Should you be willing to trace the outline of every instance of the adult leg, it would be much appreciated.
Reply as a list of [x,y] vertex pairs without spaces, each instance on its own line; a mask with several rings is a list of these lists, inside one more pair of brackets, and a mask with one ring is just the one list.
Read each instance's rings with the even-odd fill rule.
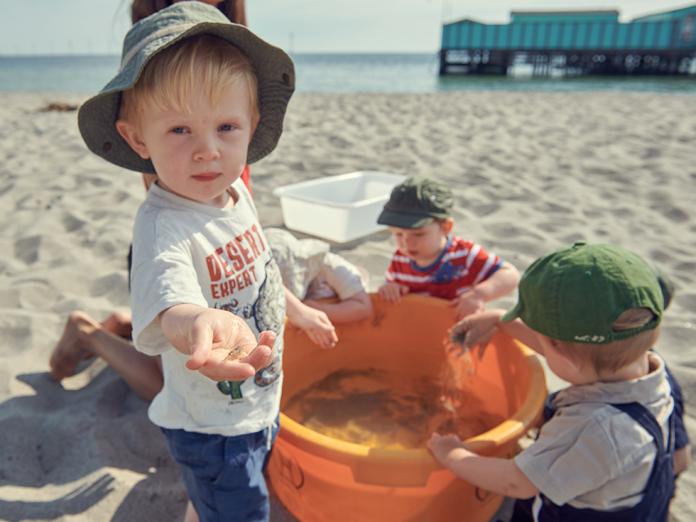
[[101,324],[84,312],[77,311],[70,314],[65,326],[63,334],[51,355],[50,361],[51,375],[57,381],[74,374],[80,361],[91,356],[99,356],[121,376],[142,399],[149,401],[161,390],[163,383],[161,364],[158,357],[151,357],[137,351],[129,340],[113,333],[110,329],[123,333],[130,330],[124,315],[113,314]]

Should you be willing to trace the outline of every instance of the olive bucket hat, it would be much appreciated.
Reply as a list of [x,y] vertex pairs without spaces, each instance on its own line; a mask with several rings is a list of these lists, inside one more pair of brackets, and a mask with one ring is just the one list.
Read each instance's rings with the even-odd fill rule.
[[82,137],[91,151],[112,163],[131,170],[154,173],[155,169],[151,162],[138,156],[118,133],[115,124],[118,117],[122,92],[134,86],[148,62],[158,53],[181,40],[201,34],[216,36],[228,42],[242,51],[251,63],[257,77],[260,120],[249,145],[247,162],[252,163],[269,154],[276,146],[282,132],[282,125],[287,106],[294,90],[295,78],[293,62],[284,51],[269,44],[241,25],[230,22],[220,10],[202,2],[187,1],[176,3],[134,24],[125,37],[120,68],[115,77],[95,96],[86,101],[80,108],[78,115],[78,124]]

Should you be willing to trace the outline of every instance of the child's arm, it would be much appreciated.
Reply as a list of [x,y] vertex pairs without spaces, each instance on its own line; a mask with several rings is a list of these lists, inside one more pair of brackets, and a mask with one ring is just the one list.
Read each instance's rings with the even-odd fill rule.
[[491,309],[483,312],[470,315],[461,320],[450,329],[450,337],[460,344],[462,348],[469,349],[476,347],[485,348],[493,335],[499,330],[518,340],[540,354],[544,355],[543,349],[535,333],[519,319],[508,322],[499,321],[506,311],[501,309]]
[[326,302],[308,299],[303,301],[306,305],[325,312],[331,322],[338,323],[345,323],[362,320],[368,318],[372,315],[372,301],[366,292],[359,292],[348,298],[337,302]]
[[271,363],[275,333],[268,331],[261,333],[258,342],[246,323],[242,319],[227,311],[203,307],[192,304],[180,304],[171,307],[160,314],[159,319],[162,332],[176,350],[190,357],[186,364],[187,368],[198,371],[214,381],[230,380],[239,381],[255,375],[256,371],[265,367]]
[[518,270],[511,263],[504,262],[492,275],[485,280],[477,284],[468,291],[451,301],[451,305],[456,308],[457,319],[460,319],[470,314],[482,311],[485,307],[485,303],[501,297],[511,292],[516,288],[520,278]]
[[530,498],[538,494],[538,488],[528,479],[511,459],[483,457],[471,452],[465,448],[461,440],[455,435],[441,435],[434,433],[428,443],[428,447],[437,461],[454,473],[458,477],[474,485],[494,493],[520,499]]
[[289,320],[293,325],[303,330],[308,336],[312,342],[325,349],[333,348],[338,341],[334,326],[325,312],[307,305],[301,301],[285,287],[285,292],[287,308],[286,312]]

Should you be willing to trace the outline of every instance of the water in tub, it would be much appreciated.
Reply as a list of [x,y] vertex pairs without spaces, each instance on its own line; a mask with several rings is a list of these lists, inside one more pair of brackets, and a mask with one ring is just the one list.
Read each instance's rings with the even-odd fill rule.
[[406,375],[374,368],[343,370],[334,372],[291,397],[283,411],[286,415],[313,430],[333,438],[364,445],[389,449],[408,449],[423,448],[432,432],[455,433],[462,439],[484,432],[501,422],[501,417],[485,412],[473,394],[467,393],[465,382],[471,379],[475,371],[475,361],[449,355],[440,376],[422,376]]

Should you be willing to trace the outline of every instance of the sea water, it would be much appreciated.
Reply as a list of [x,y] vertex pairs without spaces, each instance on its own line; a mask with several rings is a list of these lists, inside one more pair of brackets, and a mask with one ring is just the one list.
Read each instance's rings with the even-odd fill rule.
[[[389,53],[360,54],[342,53],[325,54],[315,53],[296,53],[292,55],[296,69],[296,90],[300,92],[327,93],[384,92],[422,93],[465,90],[488,91],[492,90],[515,91],[588,91],[605,90],[620,91],[696,93],[696,77],[669,78],[663,77],[617,77],[525,78],[494,76],[438,76],[438,58],[436,53],[401,54]],[[104,56],[93,55],[87,56],[71,55],[67,56],[0,56],[0,91],[60,92],[90,94],[102,88],[118,70],[119,57],[114,55]]]

